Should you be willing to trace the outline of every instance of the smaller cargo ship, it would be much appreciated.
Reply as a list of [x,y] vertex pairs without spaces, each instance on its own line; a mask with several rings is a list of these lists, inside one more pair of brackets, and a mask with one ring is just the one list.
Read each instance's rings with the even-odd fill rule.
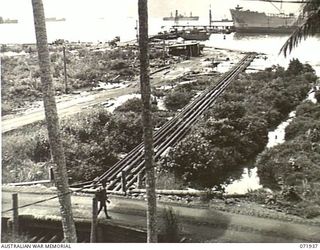
[[3,17],[0,17],[0,24],[17,24],[18,22],[18,20],[14,19],[3,19]]
[[172,12],[170,17],[164,17],[163,20],[166,21],[197,21],[199,20],[199,16],[193,16],[191,11],[190,16],[185,16],[178,13],[178,9],[177,11],[176,9],[175,16],[172,15]]

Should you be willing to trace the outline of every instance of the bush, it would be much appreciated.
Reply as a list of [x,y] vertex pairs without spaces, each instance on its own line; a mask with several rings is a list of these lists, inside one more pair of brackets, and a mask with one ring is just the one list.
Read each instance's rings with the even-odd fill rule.
[[176,178],[172,172],[168,172],[163,170],[159,172],[158,172],[156,176],[156,189],[161,190],[177,190],[185,188],[180,178]]
[[112,63],[110,67],[111,70],[120,70],[126,68],[128,68],[129,67],[127,61],[121,60],[115,60],[113,61],[112,62]]
[[177,216],[174,212],[171,206],[170,208],[165,208],[163,211],[163,216],[162,214],[163,220],[163,227],[161,231],[161,233],[163,236],[162,242],[169,243],[179,243],[180,241],[180,234],[181,228],[180,230],[179,222]]
[[31,241],[32,239],[31,237],[27,235],[22,235],[14,236],[10,233],[6,232],[1,234],[1,242],[4,243],[26,243]]
[[[118,112],[132,112],[139,113],[139,115],[142,111],[142,105],[143,107],[142,100],[139,98],[135,97],[128,100],[124,103],[118,107],[113,111]],[[152,104],[152,111],[154,112],[158,110],[158,109],[157,105]]]
[[315,97],[318,103],[320,103],[320,90],[319,90],[315,92]]
[[[217,193],[212,191],[213,190],[207,189],[206,189],[204,194],[203,192],[200,196],[200,201],[203,203],[209,203],[212,199],[217,198]],[[222,198],[222,192],[220,195],[220,198]]]
[[262,204],[269,203],[269,202],[273,196],[270,192],[268,192],[264,189],[260,189],[254,190],[249,191],[247,195],[249,200],[255,202]]
[[167,95],[166,96],[164,102],[165,105],[168,110],[177,111],[177,110],[182,108],[187,105],[190,101],[192,99],[193,95],[191,92],[187,92],[173,91],[173,92]]
[[[234,150],[230,147],[219,148],[201,136],[197,133],[193,133],[186,138],[177,145],[174,151],[169,153],[169,163],[167,168],[175,173],[175,176],[179,177],[186,185],[198,188],[212,187],[226,182],[234,176],[236,172],[238,177],[241,177],[242,170],[239,166],[239,153]],[[230,170],[235,170],[239,170],[234,172],[231,175]]]
[[302,212],[303,217],[308,218],[306,219],[310,219],[320,216],[320,207],[315,205],[313,205],[302,209],[303,214]]

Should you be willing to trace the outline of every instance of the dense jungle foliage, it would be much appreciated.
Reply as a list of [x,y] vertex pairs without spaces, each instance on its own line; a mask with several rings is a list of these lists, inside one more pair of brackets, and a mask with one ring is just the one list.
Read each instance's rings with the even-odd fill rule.
[[230,180],[241,176],[243,165],[254,159],[265,147],[268,141],[268,130],[274,128],[287,117],[288,113],[294,109],[306,96],[316,78],[314,70],[308,65],[302,64],[295,58],[290,64],[287,70],[279,66],[274,66],[263,71],[251,74],[243,74],[232,84],[213,106],[192,129],[191,133],[172,150],[165,161],[165,168],[181,178],[189,186],[200,188],[211,188],[230,181]]

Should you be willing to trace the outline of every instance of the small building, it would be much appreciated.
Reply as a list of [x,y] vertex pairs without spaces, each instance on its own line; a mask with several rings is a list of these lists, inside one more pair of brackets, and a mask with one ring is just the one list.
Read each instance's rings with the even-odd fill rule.
[[175,56],[183,56],[183,55],[188,57],[197,57],[201,55],[201,51],[203,50],[204,46],[205,45],[200,45],[200,43],[186,43],[182,44],[176,44],[168,46],[167,45],[168,51],[168,53]]

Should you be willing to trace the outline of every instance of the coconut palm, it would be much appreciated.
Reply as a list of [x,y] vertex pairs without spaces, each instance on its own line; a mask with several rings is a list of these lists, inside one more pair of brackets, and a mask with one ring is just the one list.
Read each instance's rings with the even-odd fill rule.
[[53,161],[55,185],[56,185],[57,191],[59,198],[61,218],[64,235],[64,241],[67,242],[73,243],[77,242],[76,232],[71,207],[71,197],[69,189],[65,157],[60,134],[59,123],[56,104],[54,94],[53,83],[50,68],[49,49],[48,49],[44,10],[42,0],[32,0],[33,13],[34,17],[34,22],[36,35],[39,64],[41,72],[41,80],[45,114],[49,138],[50,148]]
[[146,176],[147,211],[147,241],[151,243],[157,242],[156,215],[156,206],[155,183],[155,178],[154,161],[153,157],[154,153],[153,142],[153,131],[151,101],[151,93],[149,73],[150,71],[149,67],[148,28],[148,13],[147,0],[139,0],[138,3],[139,25],[139,37],[140,59],[140,82],[141,94],[143,105],[142,116],[144,136],[144,149]]
[[304,18],[302,23],[290,36],[281,49],[280,52],[287,56],[288,52],[290,53],[295,46],[296,48],[303,38],[305,39],[310,36],[314,36],[315,34],[320,32],[320,0],[305,0],[302,4],[301,10],[301,14]]

